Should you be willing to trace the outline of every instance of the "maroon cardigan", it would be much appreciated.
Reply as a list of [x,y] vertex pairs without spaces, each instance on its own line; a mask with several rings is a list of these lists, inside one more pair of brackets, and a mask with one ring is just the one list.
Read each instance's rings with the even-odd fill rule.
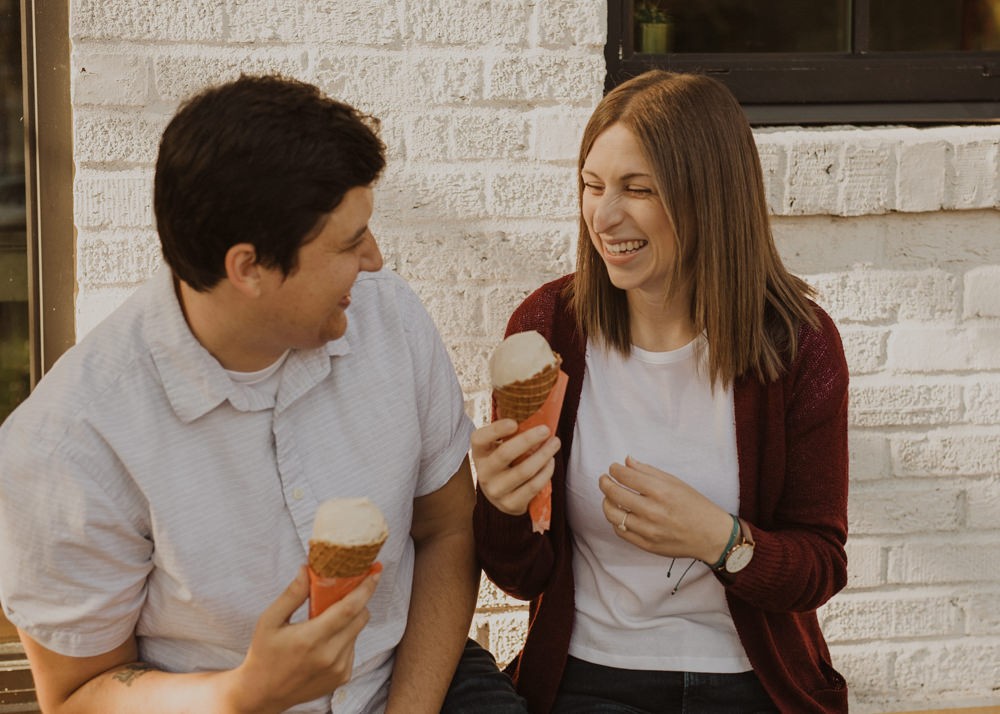
[[[754,558],[744,571],[723,582],[736,629],[753,669],[780,712],[847,712],[846,681],[834,668],[814,611],[842,588],[846,581],[847,496],[848,492],[847,416],[848,371],[838,331],[828,315],[816,306],[820,329],[799,328],[799,352],[782,377],[766,385],[749,376],[735,380],[734,395],[740,490],[740,516],[749,523],[756,543]],[[541,287],[521,304],[509,321],[507,335],[533,329],[545,336],[560,355],[569,380],[558,429],[561,445],[554,470],[551,530],[542,535],[532,533],[529,515],[514,517],[499,512],[478,492],[474,519],[477,553],[486,575],[510,596],[531,601],[526,645],[508,669],[533,714],[547,714],[553,706],[566,661],[575,611],[571,534],[566,515],[566,455],[570,453],[584,373],[586,337],[580,334],[562,292],[571,274]]]

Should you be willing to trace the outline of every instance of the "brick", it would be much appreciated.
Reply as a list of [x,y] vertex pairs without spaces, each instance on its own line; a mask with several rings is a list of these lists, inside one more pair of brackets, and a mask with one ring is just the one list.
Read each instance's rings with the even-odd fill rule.
[[437,52],[416,62],[412,70],[413,102],[419,106],[430,104],[446,105],[474,103],[483,99],[485,94],[485,78],[484,60],[480,57],[469,57],[467,51],[460,51],[456,54],[446,54]]
[[1000,572],[1000,554],[995,547],[995,537],[985,534],[979,537],[963,534],[952,536],[937,535],[932,542],[911,540],[905,544],[891,547],[888,552],[888,583],[933,584],[983,583],[995,581],[996,573]]
[[891,333],[887,344],[888,364],[891,368],[906,372],[958,371],[971,370],[1000,370],[1000,326],[971,326],[962,328],[935,327],[915,328],[897,328]]
[[788,181],[788,157],[786,147],[783,143],[769,140],[766,134],[762,133],[758,130],[755,134],[756,143],[762,169],[765,192],[768,210],[772,215],[780,214],[784,211],[786,204],[786,189]]
[[132,227],[153,229],[155,221],[152,208],[153,198],[153,176],[150,170],[136,170],[109,172],[98,172],[82,169],[76,173],[74,181],[74,216],[76,225],[80,228],[128,228]]
[[821,627],[827,639],[843,643],[901,638],[960,636],[964,633],[964,612],[953,595],[934,592],[921,592],[906,594],[894,591],[883,593],[842,593],[825,605],[819,612]]
[[485,174],[468,170],[463,171],[452,167],[408,167],[388,172],[379,182],[378,193],[379,211],[386,220],[390,219],[395,222],[408,222],[424,220],[438,222],[450,218],[470,220],[490,215],[486,205],[486,184],[489,179]]
[[[892,682],[891,670],[892,658],[890,652],[884,647],[874,648],[869,644],[843,645],[831,642],[829,647],[833,665],[847,680],[851,697],[864,696],[870,692],[881,693],[885,691],[887,682]],[[857,711],[852,705],[851,711]]]
[[70,15],[70,36],[76,41],[93,38],[119,41],[123,38],[134,40],[193,41],[217,41],[224,36],[226,24],[225,10],[222,4],[212,0],[180,0],[172,2],[149,2],[145,0],[119,0],[113,3],[102,0],[75,0]]
[[119,231],[81,232],[77,236],[78,256],[77,281],[81,287],[133,286],[144,282],[162,263],[160,244],[156,233],[151,231]]
[[978,481],[967,486],[966,502],[967,520],[966,525],[968,529],[995,531],[1000,530],[1000,474],[982,481]]
[[907,487],[881,482],[855,486],[852,490],[848,512],[850,533],[856,535],[901,534],[918,534],[945,531],[955,531],[962,525],[963,515],[964,492],[960,489],[939,487],[932,489],[925,486]]
[[1000,424],[1000,382],[992,381],[987,382],[979,381],[966,386],[964,394],[965,410],[965,419],[972,423],[990,426]]
[[895,207],[895,181],[896,157],[894,143],[882,132],[878,139],[865,137],[860,141],[846,141],[841,159],[841,180],[836,213],[840,215],[868,215],[885,213]]
[[198,49],[197,54],[174,52],[156,56],[153,61],[155,89],[161,100],[176,104],[207,87],[234,80],[242,74],[254,75],[277,74],[304,80],[308,80],[303,71],[304,67],[301,51],[293,49],[241,47],[235,51],[231,48]]
[[511,314],[516,307],[535,289],[537,285],[518,283],[495,289],[489,293],[486,303],[487,310],[486,323],[488,333],[498,336],[497,339],[502,338]]
[[910,644],[902,648],[894,663],[894,685],[897,690],[917,692],[924,696],[936,694],[959,695],[966,697],[993,697],[1000,688],[1000,667],[996,667],[1000,659],[1000,638],[968,638],[961,641]]
[[476,329],[483,324],[484,293],[482,288],[428,283],[412,283],[414,288],[442,335],[451,338],[466,338],[485,337],[481,327]]
[[76,312],[75,317],[75,338],[77,342],[83,339],[87,334],[126,300],[133,293],[137,286],[105,286],[88,288],[81,286],[77,293],[75,303]]
[[384,46],[399,43],[401,36],[401,20],[395,4],[386,2],[359,3],[352,0],[301,0],[291,3],[280,0],[255,0],[249,3],[242,0],[227,0],[226,4],[231,42],[294,42],[354,44],[368,46]]
[[848,558],[848,578],[847,587],[851,589],[876,587],[885,584],[885,556],[883,547],[880,541],[861,537],[850,536],[845,547]]
[[535,109],[531,114],[535,141],[534,158],[545,161],[571,161],[575,167],[579,152],[582,135],[591,112],[589,108],[561,107]]
[[807,280],[818,290],[822,303],[836,320],[867,323],[880,323],[889,321],[940,320],[954,317],[958,312],[955,277],[941,270],[903,271],[859,269],[848,272],[807,276]]
[[77,110],[74,115],[74,157],[79,166],[88,164],[109,166],[116,165],[151,165],[155,163],[160,137],[169,117],[140,114],[133,112],[109,112],[86,110]]
[[850,386],[849,397],[850,424],[858,426],[890,426],[943,424],[959,421],[962,413],[962,387],[957,384],[915,384],[908,382],[883,384],[857,380]]
[[488,357],[502,336],[502,332],[499,336],[474,339],[457,339],[453,337],[445,338],[448,349],[449,355],[455,368],[460,385],[466,394],[472,394],[476,392],[489,389]]
[[453,158],[460,160],[505,158],[512,159],[527,157],[530,151],[530,135],[531,127],[529,117],[520,113],[491,109],[455,114],[452,121]]
[[988,208],[997,205],[997,156],[1000,139],[993,131],[991,136],[975,139],[970,138],[953,143],[948,157],[944,209]]
[[490,613],[486,618],[489,628],[489,648],[496,658],[499,665],[503,667],[521,651],[527,631],[528,617],[527,608],[501,613]]
[[74,53],[73,64],[79,68],[71,76],[72,100],[75,106],[88,105],[115,106],[113,105],[140,106],[149,102],[150,79],[147,58],[129,54],[88,53],[78,49]]
[[968,210],[909,215],[896,214],[876,219],[885,229],[883,262],[897,267],[925,269],[929,264],[944,268],[968,269],[991,264],[1000,264],[1000,241],[995,239],[1000,229],[1000,213],[994,210]]
[[406,157],[411,160],[444,161],[452,157],[452,153],[450,145],[451,123],[450,115],[439,113],[425,113],[414,117],[407,122],[404,129],[404,152]]
[[834,135],[815,139],[811,133],[808,137],[797,141],[786,149],[788,153],[788,176],[785,193],[785,198],[780,215],[805,215],[829,213],[836,213],[838,205],[839,185],[842,174],[842,148],[839,142],[834,141]]
[[886,217],[858,218],[847,219],[833,216],[779,216],[772,219],[772,229],[776,245],[787,268],[797,274],[802,275],[852,271],[859,266],[880,264],[883,260],[883,248]]
[[528,0],[408,0],[405,4],[405,39],[413,39],[421,43],[444,45],[526,47],[528,43],[528,34],[533,6]]
[[398,272],[409,279],[425,281],[434,280],[451,284],[509,284],[515,275],[518,283],[538,287],[543,283],[573,270],[574,225],[567,224],[564,230],[556,230],[547,224],[507,230],[476,230],[466,224],[458,224],[451,230],[408,230],[399,242]]
[[586,2],[546,2],[537,4],[539,42],[541,46],[564,50],[570,47],[582,46],[603,51],[607,36],[607,20],[606,9],[604,3]]
[[484,575],[481,578],[478,602],[476,607],[481,611],[508,611],[514,609],[520,609],[526,607],[527,603],[524,601],[516,599],[506,594]]
[[[964,277],[964,315],[965,319],[984,317],[1000,317],[1000,265],[990,265],[974,268],[966,273]],[[1000,220],[996,228],[1000,229]]]
[[933,433],[922,437],[912,438],[901,436],[891,438],[891,453],[894,473],[900,476],[987,476],[1000,472],[1000,433],[982,431],[974,433]]
[[888,336],[888,330],[880,329],[856,328],[847,327],[840,331],[848,366],[852,375],[870,374],[878,371],[884,367],[886,355],[885,347]]
[[541,166],[533,168],[514,168],[494,174],[490,180],[490,215],[517,218],[526,217],[549,218],[569,218],[578,216],[575,170],[567,168]]
[[411,76],[412,70],[399,52],[376,52],[367,50],[351,53],[339,48],[336,52],[329,52],[319,49],[315,50],[313,75],[316,83],[329,95],[351,104],[363,111],[379,116],[389,107],[406,106],[412,103],[414,91]]
[[939,210],[944,203],[946,166],[948,145],[942,138],[926,139],[924,133],[918,131],[914,133],[906,132],[900,142],[896,175],[896,210],[914,212]]
[[590,53],[580,55],[554,52],[540,53],[521,53],[515,56],[499,57],[488,70],[488,99],[524,102],[561,102],[594,106],[601,97],[605,67],[604,57]]
[[849,442],[849,470],[852,483],[888,478],[891,474],[889,452],[889,440],[881,434],[871,434],[859,429],[850,429],[848,434]]
[[1000,635],[1000,610],[997,606],[1000,601],[1000,589],[995,586],[986,588],[982,591],[969,593],[957,596],[956,600],[965,613],[966,633],[970,635]]

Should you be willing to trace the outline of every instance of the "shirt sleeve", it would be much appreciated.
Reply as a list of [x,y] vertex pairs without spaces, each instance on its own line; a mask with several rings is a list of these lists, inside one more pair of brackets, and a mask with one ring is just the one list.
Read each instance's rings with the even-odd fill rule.
[[419,415],[421,438],[420,474],[415,495],[419,497],[433,492],[443,487],[458,470],[469,449],[473,423],[464,411],[464,397],[451,360],[435,324],[415,293],[399,278],[398,297],[411,358]]
[[9,620],[47,648],[64,655],[80,657],[102,654],[121,644],[132,634],[145,598],[145,580],[151,569],[152,542],[145,534],[139,507],[142,497],[96,433],[89,432],[86,424],[63,424],[49,417],[33,419],[30,412],[24,420],[11,419],[0,435],[0,598]]

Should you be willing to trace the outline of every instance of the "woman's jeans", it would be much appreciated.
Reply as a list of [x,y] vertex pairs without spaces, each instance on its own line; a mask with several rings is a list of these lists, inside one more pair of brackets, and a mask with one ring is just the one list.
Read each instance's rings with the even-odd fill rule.
[[735,674],[630,670],[608,667],[569,657],[552,714],[777,714],[777,709],[752,671]]
[[[569,657],[552,714],[777,714],[777,710],[753,672],[722,674],[626,670],[602,666]],[[525,700],[516,694],[508,676],[499,670],[493,656],[473,640],[469,640],[450,687],[441,714],[527,714]]]

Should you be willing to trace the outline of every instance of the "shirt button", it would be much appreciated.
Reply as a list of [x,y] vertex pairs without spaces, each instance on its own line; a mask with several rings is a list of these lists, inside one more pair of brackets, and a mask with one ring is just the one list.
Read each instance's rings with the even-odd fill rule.
[[292,490],[292,495],[295,500],[301,500],[304,494],[302,488],[297,487]]

